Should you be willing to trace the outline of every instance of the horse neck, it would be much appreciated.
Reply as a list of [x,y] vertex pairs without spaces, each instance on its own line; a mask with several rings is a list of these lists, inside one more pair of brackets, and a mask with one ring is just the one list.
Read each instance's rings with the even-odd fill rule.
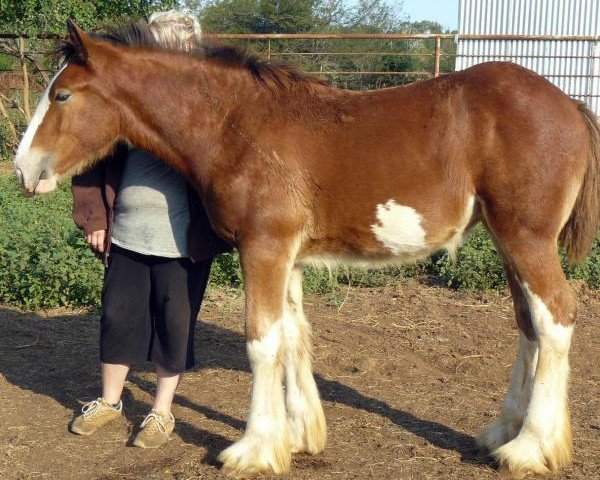
[[[224,67],[218,68],[208,62],[186,56],[158,54],[139,60],[134,57],[117,87],[119,98],[124,99],[123,137],[138,147],[150,151],[187,175],[202,175],[216,159],[217,146],[230,126],[232,116],[239,119],[238,111],[240,106],[258,94],[258,90],[249,77],[238,71],[227,71]],[[202,158],[200,166],[192,160]]]

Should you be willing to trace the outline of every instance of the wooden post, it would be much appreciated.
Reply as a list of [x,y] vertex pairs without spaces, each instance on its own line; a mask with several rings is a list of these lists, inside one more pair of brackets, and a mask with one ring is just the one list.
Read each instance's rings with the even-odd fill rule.
[[434,73],[434,77],[438,77],[440,74],[440,67],[441,45],[441,39],[439,35],[435,37],[435,54]]
[[25,57],[25,40],[22,36],[18,38],[19,54],[19,59],[21,67],[22,76],[23,84],[23,107],[25,114],[27,122],[28,124],[31,120],[30,96],[29,85],[29,78],[26,60]]
[[5,119],[8,129],[10,137],[11,144],[9,145],[12,147],[16,147],[18,143],[18,136],[14,125],[11,119],[5,106],[2,98],[0,98],[0,115]]

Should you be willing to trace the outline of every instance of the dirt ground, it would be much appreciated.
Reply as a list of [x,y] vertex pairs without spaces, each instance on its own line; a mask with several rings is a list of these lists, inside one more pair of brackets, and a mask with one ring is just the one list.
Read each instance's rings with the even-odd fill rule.
[[[496,417],[507,385],[518,341],[508,294],[472,295],[407,282],[395,287],[350,290],[341,308],[328,297],[307,296],[306,309],[315,331],[315,371],[328,423],[329,440],[325,452],[316,456],[296,455],[288,479],[492,479],[500,476],[486,458],[479,458],[474,448],[473,434]],[[226,479],[215,458],[221,450],[242,435],[249,404],[250,377],[243,337],[243,299],[236,293],[213,290],[208,295],[197,332],[198,366],[186,377],[177,395],[173,412],[177,420],[176,432],[166,446],[152,452],[131,447],[131,438],[150,405],[154,376],[149,368],[137,369],[131,373],[124,396],[125,419],[87,439],[67,433],[67,425],[81,404],[99,394],[98,346],[98,316],[80,312],[23,312],[0,307],[0,477],[4,479]],[[570,397],[575,447],[574,462],[557,479],[591,479],[600,477],[600,295],[579,288],[580,314],[571,356],[572,371]]]

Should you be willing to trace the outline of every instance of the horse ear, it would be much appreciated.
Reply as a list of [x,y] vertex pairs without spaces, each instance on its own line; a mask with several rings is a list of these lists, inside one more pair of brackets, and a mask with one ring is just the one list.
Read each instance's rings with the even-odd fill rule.
[[67,26],[70,42],[73,46],[75,51],[75,56],[80,63],[84,64],[88,64],[88,50],[86,46],[88,42],[88,35],[78,26],[69,18],[67,21]]

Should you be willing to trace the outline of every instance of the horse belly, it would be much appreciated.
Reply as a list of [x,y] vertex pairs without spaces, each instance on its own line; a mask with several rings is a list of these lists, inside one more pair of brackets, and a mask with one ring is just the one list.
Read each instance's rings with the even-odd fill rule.
[[446,249],[453,255],[455,250],[463,243],[472,225],[477,219],[475,196],[468,195],[453,204],[451,202],[444,208],[434,212],[403,204],[394,199],[390,199],[383,203],[377,204],[367,222],[360,222],[340,228],[337,233],[315,242],[308,242],[299,257],[303,263],[327,265],[335,264],[372,265],[384,265],[405,263],[423,258],[438,250]]

